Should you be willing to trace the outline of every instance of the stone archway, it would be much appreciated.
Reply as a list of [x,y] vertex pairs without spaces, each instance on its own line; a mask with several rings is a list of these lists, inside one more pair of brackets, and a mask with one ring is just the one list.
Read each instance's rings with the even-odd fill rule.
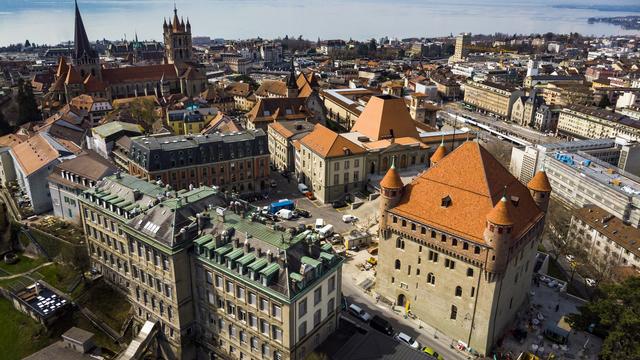
[[403,294],[399,294],[397,298],[397,302],[396,305],[404,307],[406,303],[406,296]]

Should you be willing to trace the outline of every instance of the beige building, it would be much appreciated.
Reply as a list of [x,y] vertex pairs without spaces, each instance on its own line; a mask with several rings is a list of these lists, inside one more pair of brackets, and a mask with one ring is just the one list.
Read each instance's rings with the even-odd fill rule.
[[467,142],[449,154],[434,154],[434,165],[405,186],[393,166],[381,182],[380,233],[377,290],[387,301],[408,309],[420,319],[455,340],[460,341],[482,354],[488,354],[498,340],[502,338],[526,303],[551,188],[545,174],[540,171],[526,187],[505,170],[496,159],[477,143]]
[[322,90],[320,94],[327,112],[327,118],[337,123],[348,130],[352,127],[366,105],[370,97],[379,94],[371,90],[362,88],[346,89],[328,89]]
[[295,171],[295,150],[293,142],[305,136],[309,133],[314,130],[315,124],[302,120],[296,121],[279,121],[269,124],[267,133],[268,137],[268,145],[272,165],[279,171]]
[[363,191],[366,179],[365,172],[365,149],[340,134],[336,133],[322,125],[317,124],[312,132],[299,140],[299,149],[296,154],[296,176],[299,182],[308,186],[318,199],[325,203],[337,200],[352,192]]
[[550,106],[567,106],[576,104],[585,105],[593,104],[594,98],[593,92],[587,87],[583,85],[573,84],[548,83],[544,85],[540,85],[537,87],[546,104]]
[[189,245],[179,228],[174,230],[174,226],[184,225],[185,216],[193,207],[203,209],[207,207],[205,200],[209,200],[214,193],[208,188],[200,188],[178,195],[171,199],[161,200],[167,191],[164,187],[127,175],[118,174],[105,178],[94,187],[84,192],[79,199],[82,217],[92,268],[102,274],[106,280],[126,295],[133,308],[134,320],[133,330],[136,334],[147,320],[159,321],[162,331],[162,352],[165,358],[191,359],[195,358],[194,335],[196,330],[191,289],[191,267],[189,257]]
[[566,238],[571,241],[573,246],[586,252],[588,259],[582,259],[595,266],[601,272],[606,273],[618,267],[630,267],[637,271],[640,267],[640,249],[638,245],[640,238],[640,229],[632,227],[596,205],[587,205],[575,211],[572,217],[569,231]]
[[471,33],[461,33],[456,37],[454,54],[451,59],[452,62],[460,62],[465,61],[469,53],[469,48],[471,37]]
[[504,118],[509,118],[511,113],[512,105],[518,97],[523,95],[522,91],[516,90],[511,86],[489,82],[478,82],[470,81],[465,84],[464,95],[464,102],[474,106],[479,109],[489,112]]
[[560,113],[558,121],[557,130],[559,134],[574,138],[583,139],[614,138],[618,136],[628,140],[636,141],[640,141],[640,122],[617,113],[594,107],[590,107],[573,105],[563,109]]

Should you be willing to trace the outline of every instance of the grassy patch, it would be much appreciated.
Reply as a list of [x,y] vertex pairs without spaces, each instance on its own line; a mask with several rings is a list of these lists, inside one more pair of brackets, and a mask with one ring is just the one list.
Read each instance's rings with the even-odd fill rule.
[[61,291],[67,293],[69,288],[72,284],[78,278],[79,273],[70,266],[62,264],[53,264],[43,268],[38,271],[44,281]]
[[35,259],[20,254],[18,255],[19,261],[14,264],[7,264],[3,261],[0,262],[0,270],[1,270],[9,274],[19,274],[30,270],[46,262],[44,259],[39,258]]
[[82,301],[84,306],[88,308],[113,329],[119,332],[128,317],[131,309],[131,306],[124,295],[111,287],[107,284],[100,282],[89,289]]
[[0,347],[2,353],[1,358],[9,360],[20,359],[54,342],[54,340],[49,337],[45,328],[34,320],[15,309],[9,301],[0,297],[0,322],[3,324],[0,327]]

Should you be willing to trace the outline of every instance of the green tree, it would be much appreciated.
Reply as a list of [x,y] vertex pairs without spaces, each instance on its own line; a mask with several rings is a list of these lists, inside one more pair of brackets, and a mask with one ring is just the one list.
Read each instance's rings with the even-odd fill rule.
[[7,121],[4,116],[3,112],[0,109],[0,136],[5,135],[12,132],[14,130],[13,129],[9,123]]
[[569,315],[569,321],[573,327],[585,330],[595,326],[595,333],[603,332],[604,340],[599,359],[606,360],[625,360],[640,359],[640,277],[631,277],[620,284],[606,284],[602,286],[592,301],[579,308],[580,313]]

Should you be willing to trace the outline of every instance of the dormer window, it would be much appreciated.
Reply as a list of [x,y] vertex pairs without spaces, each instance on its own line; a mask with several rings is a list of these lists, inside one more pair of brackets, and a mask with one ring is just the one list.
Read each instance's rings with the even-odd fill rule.
[[511,196],[511,200],[512,204],[514,207],[518,207],[520,199],[519,197],[515,196]]
[[441,206],[445,208],[451,206],[452,200],[449,195],[447,195],[441,199]]

